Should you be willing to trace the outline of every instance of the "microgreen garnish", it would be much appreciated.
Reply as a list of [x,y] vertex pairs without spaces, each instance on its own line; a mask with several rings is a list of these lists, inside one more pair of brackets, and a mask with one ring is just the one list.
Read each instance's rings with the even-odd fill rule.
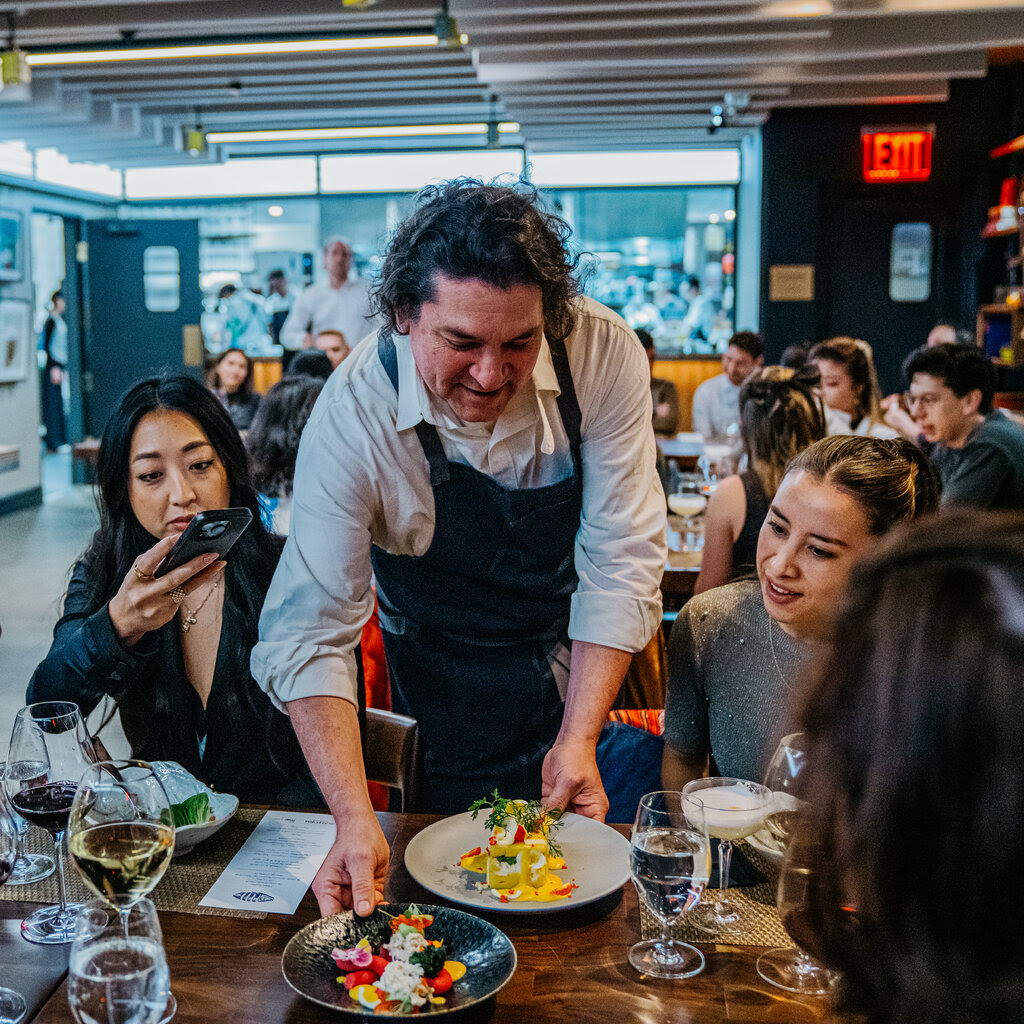
[[490,813],[485,822],[485,827],[492,831],[498,827],[504,827],[509,819],[522,826],[526,832],[543,835],[547,839],[551,855],[561,856],[561,851],[551,839],[550,832],[561,824],[563,810],[558,808],[543,811],[539,800],[521,801],[501,797],[496,788],[491,796],[475,800],[469,807],[474,819],[485,808],[490,808]]

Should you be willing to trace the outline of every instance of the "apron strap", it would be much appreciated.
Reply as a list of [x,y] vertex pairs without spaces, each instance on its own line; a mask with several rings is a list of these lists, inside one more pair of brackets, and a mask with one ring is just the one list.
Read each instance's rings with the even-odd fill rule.
[[582,482],[581,439],[581,430],[582,416],[574,386],[564,340],[555,342],[549,340],[548,344],[560,389],[556,402],[569,443],[577,478]]
[[359,729],[361,750],[365,766],[367,729],[367,713],[365,680],[361,650],[361,644],[357,644],[354,650],[357,669],[357,717]]
[[[431,486],[435,487],[448,481],[449,477],[448,461],[436,429],[422,419],[414,427],[429,465]],[[383,327],[378,333],[378,354],[383,367],[396,392],[398,391],[398,377],[397,352],[391,333]]]

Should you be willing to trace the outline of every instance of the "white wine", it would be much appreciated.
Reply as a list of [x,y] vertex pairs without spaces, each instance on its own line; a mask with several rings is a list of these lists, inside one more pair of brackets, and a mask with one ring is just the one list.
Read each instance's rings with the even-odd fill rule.
[[69,844],[70,851],[82,875],[96,892],[116,906],[131,906],[150,891],[158,882],[169,864],[173,848],[173,831],[164,825],[133,821],[97,825],[73,834]]
[[149,938],[110,939],[95,946],[73,947],[69,968],[68,993],[69,1004],[76,1020],[82,1024],[155,1024],[162,1018],[168,1000],[169,974],[164,951],[159,942]]
[[674,514],[689,518],[695,517],[705,510],[707,499],[699,494],[682,494],[676,493],[668,495],[667,499],[669,508]]
[[741,783],[729,786],[710,786],[701,788],[688,795],[684,795],[683,810],[687,813],[687,804],[690,796],[702,802],[708,834],[723,841],[733,841],[745,838],[760,829],[764,821],[766,806],[762,799]]

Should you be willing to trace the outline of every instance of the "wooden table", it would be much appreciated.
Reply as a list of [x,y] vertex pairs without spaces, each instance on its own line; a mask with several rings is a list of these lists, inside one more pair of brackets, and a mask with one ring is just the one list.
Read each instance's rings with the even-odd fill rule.
[[[628,947],[639,938],[639,912],[634,888],[627,884],[621,891],[594,904],[559,913],[519,916],[494,914],[488,917],[513,940],[519,958],[516,973],[496,999],[458,1015],[465,1024],[480,1021],[538,1024],[569,1021],[678,1023],[694,1021],[798,1022],[830,1020],[823,1000],[793,997],[762,982],[754,967],[759,948],[704,945],[707,966],[702,974],[684,981],[668,982],[641,977],[627,962]],[[163,912],[161,918],[174,991],[180,1007],[174,1024],[208,1024],[215,1021],[251,1024],[338,1024],[346,1018],[302,999],[289,988],[280,971],[281,955],[290,936],[317,917],[316,900],[309,892],[294,917],[269,915],[265,920],[207,917]],[[391,870],[385,894],[390,901],[432,903],[439,901],[411,879],[404,866],[404,850],[411,836],[436,819],[433,815],[378,814],[392,849]],[[39,1024],[66,1024],[71,1020],[65,983],[61,985],[32,1019]],[[25,911],[26,904],[0,903],[0,914],[8,918]],[[19,973],[7,967],[8,982],[19,983]]]

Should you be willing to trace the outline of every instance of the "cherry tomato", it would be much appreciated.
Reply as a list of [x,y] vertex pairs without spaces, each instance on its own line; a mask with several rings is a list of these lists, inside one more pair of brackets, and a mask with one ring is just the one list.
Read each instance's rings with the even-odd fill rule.
[[389,961],[382,956],[374,955],[368,969],[373,972],[379,977],[383,972]]
[[344,981],[344,986],[349,990],[358,985],[373,985],[378,979],[379,975],[375,974],[372,970],[361,970],[350,972],[346,975]]
[[426,984],[432,988],[435,994],[440,995],[449,990],[452,986],[453,982],[452,978],[447,969],[442,968],[438,974],[432,978],[425,978]]

